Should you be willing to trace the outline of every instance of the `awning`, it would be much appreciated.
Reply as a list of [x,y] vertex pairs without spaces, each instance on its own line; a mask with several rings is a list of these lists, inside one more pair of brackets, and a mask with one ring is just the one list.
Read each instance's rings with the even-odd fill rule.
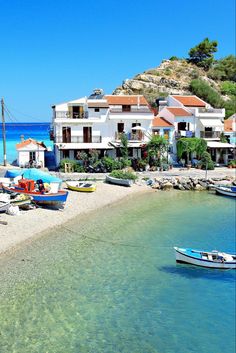
[[200,119],[201,124],[205,127],[222,127],[224,125],[221,121],[220,119]]
[[208,141],[207,143],[207,147],[212,148],[235,148],[235,146],[231,144],[227,143],[223,143],[215,141]]

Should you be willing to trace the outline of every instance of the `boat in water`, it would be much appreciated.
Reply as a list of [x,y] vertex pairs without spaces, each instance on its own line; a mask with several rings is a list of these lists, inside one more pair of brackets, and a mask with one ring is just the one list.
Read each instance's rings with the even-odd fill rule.
[[203,267],[221,269],[236,269],[236,255],[226,253],[217,251],[218,250],[206,251],[196,250],[189,248],[184,248],[174,247],[175,251],[176,258],[176,262],[190,264]]
[[36,189],[35,188],[34,184],[35,184],[33,180],[21,179],[18,185],[16,185],[9,187],[2,185],[3,191],[4,192],[11,194],[24,194],[29,196],[32,198],[32,202],[38,205],[43,206],[51,206],[59,208],[63,208],[68,196],[68,191],[60,190],[59,191],[55,193],[50,192],[42,192]]
[[85,182],[73,181],[67,181],[66,184],[68,188],[69,189],[73,191],[84,192],[94,192],[96,189],[96,184],[92,183]]
[[234,197],[236,197],[236,186],[226,187],[228,186],[217,186],[219,187],[215,187],[216,194],[227,196]]
[[106,178],[106,182],[113,184],[124,186],[125,186],[129,187],[133,185],[134,181],[130,179],[126,179],[116,178],[109,175],[107,175]]

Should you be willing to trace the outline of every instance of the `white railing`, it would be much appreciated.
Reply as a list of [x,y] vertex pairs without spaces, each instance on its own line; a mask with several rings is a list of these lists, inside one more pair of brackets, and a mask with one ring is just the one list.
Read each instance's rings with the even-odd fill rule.
[[66,111],[59,111],[55,112],[55,118],[58,119],[88,119],[89,115],[88,117],[88,112],[86,111],[82,113],[74,113]]
[[101,143],[102,141],[102,136],[93,136],[89,139],[85,140],[84,136],[71,136],[69,139],[69,136],[66,140],[65,137],[63,140],[63,136],[56,136],[54,140],[55,143]]

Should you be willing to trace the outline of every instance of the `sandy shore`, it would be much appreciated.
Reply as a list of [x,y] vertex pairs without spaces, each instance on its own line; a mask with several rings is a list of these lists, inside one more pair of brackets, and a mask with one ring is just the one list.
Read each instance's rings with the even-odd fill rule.
[[10,216],[6,214],[0,214],[0,221],[7,221],[7,225],[0,224],[0,254],[9,251],[15,250],[18,246],[24,242],[34,238],[44,231],[58,227],[66,222],[83,214],[96,210],[114,203],[126,197],[130,197],[134,194],[151,191],[147,186],[139,185],[134,185],[130,188],[121,187],[108,184],[101,182],[97,182],[97,190],[92,193],[82,193],[69,191],[68,198],[64,210],[55,210],[40,208],[27,211],[21,211],[19,216]]

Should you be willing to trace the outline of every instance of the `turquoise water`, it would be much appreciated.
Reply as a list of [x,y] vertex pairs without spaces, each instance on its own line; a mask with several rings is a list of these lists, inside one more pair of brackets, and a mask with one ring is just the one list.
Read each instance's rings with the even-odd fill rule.
[[[6,123],[6,142],[7,162],[12,163],[17,157],[16,144],[21,142],[21,135],[23,135],[25,140],[29,138],[35,139],[40,142],[43,141],[47,147],[53,147],[52,141],[50,141],[49,137],[49,133],[50,123],[26,123]],[[0,163],[4,162],[3,161],[3,150],[2,129],[2,124],[0,124]]]
[[235,271],[210,270],[186,265],[176,265],[174,255],[173,246],[185,246],[203,249],[218,249],[235,253],[235,201],[230,199],[206,193],[179,192],[154,192],[102,209],[88,217],[73,221],[26,246],[10,257],[2,259],[0,263],[0,353],[14,352],[19,353],[49,352],[62,353],[99,352],[156,353],[197,353],[202,352],[213,353],[235,353]]

